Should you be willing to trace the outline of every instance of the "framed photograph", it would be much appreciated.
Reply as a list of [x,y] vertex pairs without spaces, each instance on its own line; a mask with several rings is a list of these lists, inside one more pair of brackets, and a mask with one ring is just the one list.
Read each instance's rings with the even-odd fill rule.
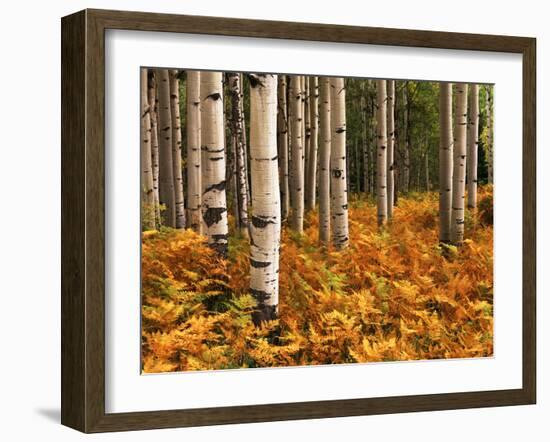
[[98,10],[87,10],[62,18],[62,423],[84,433],[529,404],[536,401],[536,40],[531,38]]

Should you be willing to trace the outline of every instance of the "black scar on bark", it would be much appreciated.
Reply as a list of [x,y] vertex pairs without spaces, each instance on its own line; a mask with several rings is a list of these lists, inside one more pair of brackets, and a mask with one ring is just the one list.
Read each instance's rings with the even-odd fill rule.
[[265,78],[265,75],[249,74],[248,77],[251,87],[254,88],[258,86],[264,86],[264,81],[263,83],[262,78]]
[[275,221],[271,220],[267,217],[252,216],[251,220],[254,227],[259,228],[264,228],[269,224],[275,224]]
[[223,241],[227,241],[228,235],[226,234],[214,234],[210,237],[217,243],[223,243]]
[[206,99],[211,99],[215,101],[221,99],[221,94],[217,92],[216,92],[212,94],[211,94],[206,97]]
[[251,258],[250,259],[250,263],[252,267],[257,268],[265,268],[271,265],[271,262],[265,262],[257,261]]
[[255,326],[260,326],[262,322],[271,321],[277,319],[277,307],[274,305],[267,305],[266,302],[270,297],[271,299],[271,294],[260,290],[250,289],[251,294],[256,300],[258,305],[256,310],[252,314],[252,320]]
[[344,128],[337,128],[336,131],[337,134],[345,132],[347,130]]
[[332,174],[334,178],[340,178],[342,175],[342,171],[337,169],[333,169],[335,170],[332,170]]
[[221,221],[223,213],[228,209],[221,207],[213,207],[206,209],[206,210],[203,215],[203,219],[206,225],[209,227]]
[[208,187],[204,190],[203,194],[205,194],[211,191],[215,190],[222,191],[226,189],[226,181],[224,180],[216,184],[214,184]]
[[224,159],[226,157],[222,156],[220,157],[214,157],[210,158],[210,161],[219,161]]

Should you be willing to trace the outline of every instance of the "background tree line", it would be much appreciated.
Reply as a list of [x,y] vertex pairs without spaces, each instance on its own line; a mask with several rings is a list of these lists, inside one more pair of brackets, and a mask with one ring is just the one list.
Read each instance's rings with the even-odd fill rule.
[[492,87],[486,86],[413,81],[356,79],[291,75],[249,74],[157,69],[143,69],[141,75],[141,105],[142,223],[144,231],[164,226],[178,229],[188,227],[207,236],[209,245],[223,256],[227,253],[229,229],[228,214],[232,212],[236,234],[251,238],[251,292],[259,303],[256,321],[275,318],[278,301],[278,260],[281,225],[285,224],[298,233],[303,232],[305,215],[318,207],[320,243],[344,249],[349,242],[348,199],[368,198],[376,201],[379,225],[383,226],[391,217],[400,195],[435,189],[440,191],[440,242],[460,244],[463,234],[465,189],[468,175],[469,205],[475,208],[475,183],[492,183]]

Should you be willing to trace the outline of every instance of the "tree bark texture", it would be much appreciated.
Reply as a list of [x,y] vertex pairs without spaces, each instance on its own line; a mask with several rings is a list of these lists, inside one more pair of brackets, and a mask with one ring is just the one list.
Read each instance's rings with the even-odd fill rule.
[[377,191],[376,195],[377,203],[377,219],[379,227],[387,223],[388,213],[387,207],[388,203],[387,194],[387,85],[386,80],[377,80]]
[[348,246],[349,242],[348,215],[347,174],[346,176],[346,118],[345,93],[344,79],[340,77],[336,78],[331,78],[331,106],[332,136],[330,162],[331,174],[331,212],[332,242],[336,249],[342,249]]
[[320,110],[319,117],[320,135],[319,158],[319,241],[321,245],[328,246],[330,239],[330,168],[331,146],[332,133],[331,128],[331,89],[330,78],[326,77],[320,77],[319,83],[320,89]]
[[244,117],[243,106],[241,102],[243,95],[241,88],[240,74],[232,72],[229,76],[229,89],[231,94],[232,110],[232,115],[231,119],[232,125],[232,131],[235,137],[235,151],[236,189],[238,208],[238,217],[236,223],[242,234],[248,236],[249,223],[248,218],[248,199],[245,158],[244,129]]
[[290,82],[292,95],[289,95],[290,104],[292,109],[292,140],[291,144],[292,178],[292,201],[291,228],[299,233],[303,233],[304,207],[304,172],[303,119],[302,108],[303,110],[301,80],[300,76],[290,76]]
[[203,154],[201,158],[202,178],[202,215],[209,246],[224,257],[227,253],[228,230],[226,196],[226,167],[225,132],[223,112],[223,97],[222,74],[218,72],[202,71],[200,76],[201,82],[201,149]]
[[450,243],[451,239],[452,188],[453,184],[452,180],[453,174],[453,155],[454,145],[452,121],[452,83],[440,83],[439,102],[439,123],[440,133],[439,156],[439,211],[440,231],[439,238],[441,243]]
[[148,101],[148,76],[147,69],[142,68],[140,72],[141,110],[141,120],[140,124],[141,134],[141,186],[142,204],[143,226],[144,230],[151,230],[155,228],[155,205],[153,185],[152,160],[151,151],[151,107]]
[[157,69],[156,74],[158,82],[158,93],[159,141],[159,198],[160,202],[165,207],[163,216],[164,222],[163,224],[169,227],[176,227],[175,196],[173,168],[172,147],[172,127],[170,103],[170,82],[168,69]]
[[318,129],[319,107],[319,88],[318,77],[313,76],[309,78],[309,92],[310,90],[309,99],[309,160],[307,166],[307,180],[308,184],[306,187],[306,210],[314,210],[316,203],[316,187],[317,181],[316,177],[317,173],[318,149]]
[[172,147],[173,169],[175,200],[175,227],[179,229],[185,228],[185,213],[182,168],[182,140],[179,93],[179,79],[177,70],[170,70],[170,92],[171,110],[172,132]]
[[188,213],[189,217],[188,222],[188,226],[197,232],[202,234],[201,209],[202,194],[201,161],[201,119],[200,106],[201,102],[200,97],[200,71],[187,71],[186,92],[186,104],[187,122],[186,127],[187,147],[187,193]]
[[278,114],[277,121],[279,172],[281,207],[282,220],[286,220],[288,218],[290,207],[289,182],[289,162],[288,123],[287,100],[287,75],[278,75]]
[[281,216],[277,151],[277,76],[269,74],[265,75],[250,75],[251,118],[250,123],[250,143],[251,183],[254,190],[252,195],[250,279],[250,290],[258,303],[258,309],[253,315],[253,320],[256,324],[277,318],[279,282],[279,256],[281,225]]
[[158,106],[155,70],[148,70],[148,102],[150,109],[151,133],[151,154],[153,183],[153,191],[155,211],[155,224],[156,226],[160,225],[161,221],[159,203],[159,186],[158,182],[159,168],[159,161],[158,157],[159,153],[159,145],[158,122],[157,110]]
[[387,163],[387,214],[389,219],[391,219],[393,215],[394,197],[394,158],[395,136],[395,80],[387,80],[387,103],[388,130]]
[[468,177],[468,208],[477,208],[477,194],[478,172],[478,155],[479,133],[479,85],[473,83],[470,88],[468,111],[468,165],[467,169]]
[[465,183],[467,160],[467,116],[468,84],[459,83],[455,85],[455,134],[453,168],[453,192],[452,210],[451,233],[451,242],[456,245],[460,245],[464,237],[464,223]]

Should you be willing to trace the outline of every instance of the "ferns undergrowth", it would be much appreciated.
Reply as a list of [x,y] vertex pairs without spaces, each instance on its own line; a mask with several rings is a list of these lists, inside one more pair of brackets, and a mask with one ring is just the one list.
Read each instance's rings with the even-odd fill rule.
[[479,190],[480,208],[476,211],[467,211],[465,241],[460,248],[438,245],[438,197],[436,193],[412,194],[399,199],[392,223],[382,232],[376,226],[376,206],[363,198],[350,201],[350,247],[343,251],[324,250],[318,246],[318,222],[316,213],[308,214],[304,235],[298,236],[287,228],[283,229],[280,265],[279,319],[257,328],[252,324],[251,313],[257,304],[248,293],[249,269],[248,240],[231,235],[228,260],[219,259],[205,244],[205,238],[189,230],[167,230],[144,232],[142,245],[142,370],[147,373],[175,371],[306,365],[492,356],[493,350],[493,254],[492,189],[488,186]]

